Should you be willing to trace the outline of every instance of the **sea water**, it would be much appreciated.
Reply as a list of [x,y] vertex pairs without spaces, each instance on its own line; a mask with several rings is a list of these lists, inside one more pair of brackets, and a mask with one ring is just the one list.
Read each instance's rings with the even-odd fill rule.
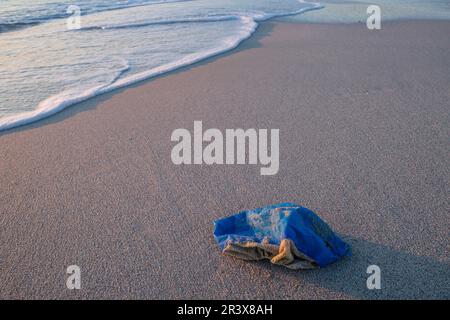
[[[252,35],[259,22],[275,17],[289,16],[306,17],[322,10],[321,4],[298,0],[80,0],[75,1],[67,0],[56,2],[49,0],[2,0],[0,4],[0,131],[38,120],[83,100],[193,63],[236,47],[242,41]],[[401,10],[394,16],[413,17],[426,10],[428,17],[448,17],[448,1],[398,1],[391,2],[409,4],[403,15]],[[67,22],[73,12],[68,12],[69,5],[78,5],[80,12],[80,28],[70,28]],[[351,1],[324,1],[334,10],[340,6],[345,9]],[[315,17],[318,21],[327,20],[328,11]],[[355,12],[346,13],[355,18],[361,13],[352,7]],[[357,7],[365,1],[357,1]]]
[[293,22],[322,23],[350,23],[365,22],[368,16],[367,9],[369,5],[376,5],[380,7],[382,19],[384,21],[388,21],[410,19],[449,20],[450,20],[450,0],[319,0],[323,6],[323,10],[314,11],[306,15],[298,15],[282,19]]

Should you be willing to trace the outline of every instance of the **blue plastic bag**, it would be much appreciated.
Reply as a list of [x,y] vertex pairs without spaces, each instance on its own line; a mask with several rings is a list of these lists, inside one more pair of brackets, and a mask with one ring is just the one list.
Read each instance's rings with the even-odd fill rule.
[[350,246],[340,239],[324,221],[312,211],[293,203],[284,203],[246,211],[215,221],[214,237],[223,253],[245,260],[253,260],[270,259],[272,263],[282,265],[292,269],[304,269],[324,267],[350,254]]

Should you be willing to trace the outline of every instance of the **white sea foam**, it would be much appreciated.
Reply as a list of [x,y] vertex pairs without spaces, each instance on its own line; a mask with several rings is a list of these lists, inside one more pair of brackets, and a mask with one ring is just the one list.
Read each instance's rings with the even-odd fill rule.
[[[177,54],[174,59],[154,64],[149,68],[145,70],[145,55],[141,54],[137,60],[136,54],[132,54],[134,68],[130,65],[130,61],[122,57],[117,61],[117,57],[108,56],[112,61],[110,66],[105,61],[105,65],[100,71],[91,73],[97,76],[96,81],[91,81],[91,78],[83,79],[74,74],[70,73],[77,85],[72,85],[67,88],[42,100],[35,109],[0,117],[0,131],[31,123],[56,113],[67,107],[101,94],[154,77],[203,60],[236,48],[242,41],[250,37],[255,31],[259,22],[276,17],[303,13],[307,11],[321,8],[320,4],[297,0],[302,6],[295,10],[282,12],[247,11],[239,12],[210,14],[201,16],[192,16],[177,18],[153,19],[149,21],[134,21],[130,23],[119,22],[106,24],[99,24],[100,18],[93,17],[92,22],[75,34],[78,38],[83,31],[87,32],[99,30],[113,32],[117,32],[121,29],[140,28],[144,29],[153,27],[166,28],[173,24],[180,24],[184,29],[186,24],[197,24],[226,22],[233,23],[230,34],[224,33],[228,26],[212,26],[214,32],[222,32],[221,36],[215,40],[214,45],[193,52]],[[89,69],[99,63],[88,62]],[[209,44],[211,36],[202,41]],[[148,52],[154,52],[152,47]],[[22,72],[26,73],[26,67]],[[85,57],[79,58],[84,61]]]

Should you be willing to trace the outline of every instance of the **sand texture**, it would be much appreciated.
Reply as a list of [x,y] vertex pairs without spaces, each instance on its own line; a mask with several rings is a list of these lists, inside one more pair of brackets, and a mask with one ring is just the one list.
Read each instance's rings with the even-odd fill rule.
[[[449,247],[449,201],[450,22],[415,21],[383,24],[382,31],[368,31],[364,24],[354,25],[295,24],[272,22],[261,25],[256,35],[232,52],[153,80],[87,101],[34,124],[0,133],[0,298],[112,298],[181,299],[212,298],[293,299],[450,298]],[[352,245],[353,256],[324,269],[307,271],[293,271],[264,262],[249,263],[221,255],[212,237],[213,220],[242,210],[287,201],[299,203],[315,211]],[[280,128],[280,170],[276,176],[260,176],[260,165],[198,165],[176,166],[171,161],[171,132],[178,128],[192,129],[194,120],[202,120],[204,128]],[[78,264],[82,271],[82,289],[70,291],[65,286],[67,265]],[[373,263],[381,267],[382,273],[382,290],[366,289],[366,268]]]

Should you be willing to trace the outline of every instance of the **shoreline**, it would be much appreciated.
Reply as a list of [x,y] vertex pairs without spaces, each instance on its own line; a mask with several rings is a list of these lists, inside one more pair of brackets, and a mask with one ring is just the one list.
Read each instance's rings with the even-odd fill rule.
[[[386,23],[381,31],[371,32],[359,25],[335,25],[284,23],[270,21],[261,24],[253,36],[232,51],[151,79],[95,97],[38,122],[0,132],[0,235],[1,298],[194,299],[380,299],[449,298],[448,243],[446,162],[448,131],[449,42],[450,22],[423,21]],[[263,262],[249,263],[221,256],[212,236],[212,221],[242,210],[281,202],[296,202],[315,211],[352,246],[353,256],[324,269],[302,272],[293,272]],[[259,166],[194,165],[176,166],[170,162],[171,132],[178,128],[192,128],[194,120],[202,120],[206,128],[280,128],[280,170],[276,176],[259,176]],[[82,291],[65,290],[65,267],[78,264],[82,271]],[[382,290],[368,290],[365,286],[367,265],[378,264],[383,271]]]
[[[339,26],[366,25],[362,22],[344,23],[308,22],[300,22],[284,21],[283,19],[292,15],[304,14],[302,13],[297,13],[268,18],[267,20],[255,20],[256,25],[249,35],[242,38],[235,44],[228,48],[216,50],[217,52],[212,53],[184,65],[176,66],[176,63],[170,63],[166,70],[161,72],[157,71],[152,72],[152,70],[158,69],[162,66],[130,76],[129,78],[137,77],[137,80],[130,80],[125,84],[121,85],[116,83],[126,79],[118,79],[112,83],[106,86],[106,90],[100,87],[100,91],[86,97],[78,97],[72,98],[77,101],[65,101],[60,105],[51,108],[45,107],[43,111],[39,111],[39,108],[25,113],[36,114],[23,119],[23,113],[5,117],[4,119],[13,119],[12,125],[6,125],[3,129],[0,125],[0,137],[3,133],[7,134],[10,131],[38,123],[63,111],[68,108],[73,108],[82,103],[101,96],[109,94],[114,94],[120,90],[126,89],[130,87],[138,86],[148,81],[152,81],[161,77],[167,76],[175,72],[183,71],[185,69],[206,63],[210,60],[216,59],[239,51],[241,45],[254,37],[257,37],[258,29],[264,24],[274,24],[278,23],[300,25],[312,25]],[[389,20],[384,23],[388,25],[398,23],[419,22],[446,22],[450,21],[437,19],[433,20],[404,18],[406,19],[401,19]],[[311,11],[320,10],[320,6],[306,9],[305,12]],[[52,98],[58,97],[62,92],[39,102],[43,103]],[[147,76],[138,76],[145,73],[152,74]],[[258,36],[264,38],[264,34]]]
[[[41,120],[51,116],[69,107],[71,107],[95,97],[137,84],[157,77],[162,76],[185,67],[191,66],[206,60],[229,52],[239,47],[245,41],[252,37],[260,24],[274,19],[303,14],[309,11],[314,11],[324,8],[318,3],[309,3],[302,0],[298,0],[299,3],[307,3],[313,6],[302,8],[294,12],[275,15],[270,15],[258,18],[247,16],[235,16],[243,23],[244,27],[241,33],[241,37],[234,39],[227,39],[227,44],[207,51],[194,53],[172,62],[130,75],[124,78],[117,78],[112,82],[99,87],[92,87],[77,95],[66,98],[61,102],[53,102],[54,106],[47,106],[52,101],[59,101],[64,94],[64,90],[39,102],[37,107],[33,110],[0,118],[0,132],[30,124]],[[128,64],[120,73],[128,70]],[[188,62],[183,62],[187,57],[191,57]]]

